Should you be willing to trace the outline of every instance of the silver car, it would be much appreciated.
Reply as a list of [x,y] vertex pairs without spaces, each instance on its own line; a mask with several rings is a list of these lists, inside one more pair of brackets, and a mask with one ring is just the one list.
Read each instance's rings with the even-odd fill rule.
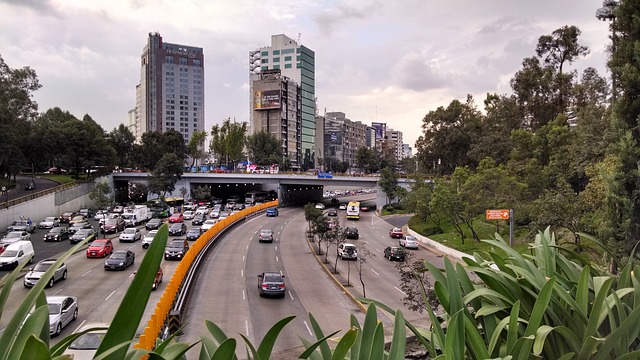
[[[24,277],[23,282],[25,287],[30,288],[34,286],[41,278],[44,274],[58,259],[46,259],[37,263]],[[52,287],[56,281],[62,280],[66,280],[68,275],[66,263],[62,263],[56,271],[52,277],[47,284],[47,287]]]
[[44,229],[50,229],[54,227],[56,227],[60,225],[60,219],[56,217],[45,217],[39,224],[39,228]]
[[410,249],[418,249],[419,247],[417,239],[413,236],[409,235],[404,235],[399,241],[399,245],[405,248]]
[[27,240],[27,241],[31,240],[31,236],[29,232],[25,231],[11,231],[7,233],[7,234],[2,240],[2,242],[8,243],[12,243],[16,241]]
[[78,315],[78,307],[77,298],[72,296],[47,296],[47,302],[49,310],[50,336],[58,336],[62,331],[63,328],[73,321],[77,319]]

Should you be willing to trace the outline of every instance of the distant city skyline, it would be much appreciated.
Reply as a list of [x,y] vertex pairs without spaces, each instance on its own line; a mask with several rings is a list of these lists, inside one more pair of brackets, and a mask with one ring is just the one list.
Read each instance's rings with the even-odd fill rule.
[[197,0],[185,3],[160,0],[155,2],[54,0],[32,1],[0,0],[0,12],[4,15],[0,27],[0,54],[10,68],[32,67],[43,87],[33,94],[41,112],[56,106],[80,118],[87,113],[107,131],[129,122],[129,112],[135,105],[135,87],[140,81],[141,44],[149,33],[158,32],[172,43],[203,47],[205,56],[204,127],[206,131],[226,118],[249,122],[249,83],[247,51],[265,46],[272,34],[285,34],[315,52],[315,94],[319,116],[324,110],[344,112],[354,121],[365,123],[382,122],[404,133],[404,142],[413,147],[421,133],[422,118],[430,111],[472,94],[480,109],[486,93],[511,94],[509,81],[520,68],[523,58],[534,56],[537,39],[565,25],[576,25],[582,32],[579,42],[590,48],[590,54],[569,67],[580,72],[587,67],[594,67],[604,76],[609,76],[606,67],[609,24],[596,19],[595,11],[602,6],[602,0],[581,0],[522,2],[512,0],[428,2],[417,0],[398,2],[360,0],[308,2],[284,1],[273,3],[251,0],[231,4]]

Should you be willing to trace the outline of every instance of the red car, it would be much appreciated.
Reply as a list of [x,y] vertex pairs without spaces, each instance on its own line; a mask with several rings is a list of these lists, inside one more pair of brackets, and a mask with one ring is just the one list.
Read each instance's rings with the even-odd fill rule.
[[163,269],[161,268],[160,267],[157,273],[152,286],[152,290],[157,290],[158,287],[161,282],[162,284],[163,278]]
[[103,258],[113,253],[114,248],[111,239],[102,238],[101,239],[97,239],[92,242],[87,249],[86,254],[86,258]]
[[404,235],[403,231],[399,228],[395,227],[389,232],[390,237],[393,238],[402,238]]
[[180,223],[184,222],[184,217],[182,213],[174,213],[168,218],[169,223]]

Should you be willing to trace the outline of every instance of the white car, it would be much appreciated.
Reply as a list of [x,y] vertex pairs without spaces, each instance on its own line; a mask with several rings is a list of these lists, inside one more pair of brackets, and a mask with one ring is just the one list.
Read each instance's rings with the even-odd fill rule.
[[54,227],[59,226],[60,222],[60,219],[56,217],[45,217],[39,224],[39,228],[44,229],[50,229]]
[[142,235],[140,229],[131,227],[129,228],[125,228],[125,229],[119,236],[119,242],[134,242],[141,239]]
[[317,203],[315,206],[316,209],[324,210],[325,209],[325,205],[322,203]]
[[29,232],[25,231],[11,231],[7,233],[7,234],[1,241],[5,243],[12,243],[17,241],[26,240],[28,241],[31,240],[31,236]]
[[59,336],[63,328],[73,321],[77,319],[78,315],[78,307],[77,298],[72,296],[47,296],[46,298],[49,311],[50,335],[53,336]]
[[101,330],[97,330],[86,333],[80,336],[73,341],[62,355],[71,355],[70,359],[92,359],[106,334],[109,324],[101,323],[87,323],[79,328],[77,332],[79,333],[94,328],[101,328]]
[[149,247],[158,231],[159,230],[151,230],[145,235],[142,241],[142,247],[146,249],[147,248]]
[[357,260],[358,258],[357,250],[355,245],[350,243],[341,243],[338,247],[338,257],[343,260]]
[[418,249],[419,247],[417,239],[413,236],[409,235],[404,235],[399,241],[399,245],[405,248],[410,249]]
[[208,230],[215,225],[218,221],[214,219],[210,219],[205,221],[204,222],[201,226],[201,231],[204,232]]
[[209,218],[213,219],[217,219],[220,215],[220,209],[213,209],[209,214]]
[[107,217],[108,211],[106,210],[98,210],[94,216],[95,217],[93,217],[95,221],[99,221],[99,220]]
[[346,210],[347,208],[347,204],[343,203],[339,205],[339,210]]
[[[39,262],[25,275],[23,279],[23,283],[24,287],[29,288],[33,287],[41,278],[44,274],[58,259],[50,258],[52,259],[46,259]],[[47,285],[50,289],[54,285],[56,281],[63,280],[67,280],[67,268],[65,263],[62,263],[49,281]]]
[[206,215],[208,212],[208,207],[206,206],[201,206],[197,208],[195,212],[195,215],[199,214]]
[[195,212],[191,210],[186,210],[188,211],[184,211],[183,216],[185,220],[192,220],[195,216]]

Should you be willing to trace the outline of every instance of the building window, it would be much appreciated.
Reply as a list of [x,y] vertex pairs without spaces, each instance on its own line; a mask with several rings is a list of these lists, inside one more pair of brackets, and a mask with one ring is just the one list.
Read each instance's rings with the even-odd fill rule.
[[280,50],[273,50],[273,55],[280,55]]
[[285,56],[284,59],[284,61],[290,61],[292,60],[292,56]]
[[274,64],[273,69],[280,69],[280,65],[275,65]]
[[285,65],[285,69],[289,69],[292,68],[292,64],[288,63],[286,64]]
[[261,59],[261,63],[263,64],[267,64],[269,62],[268,59]]
[[187,65],[187,58],[181,57],[179,59],[179,65]]
[[193,61],[193,65],[196,66],[200,67],[201,65],[201,60],[199,59],[194,59]]
[[296,65],[296,68],[301,68],[302,67],[300,62],[299,61]]
[[268,51],[262,51],[261,54],[261,56],[268,56],[269,55]]
[[281,54],[289,54],[294,53],[294,48],[290,48],[286,49],[282,49]]
[[268,70],[268,66],[263,66],[262,65],[261,70]]
[[274,58],[273,57],[273,62],[278,63],[276,62],[280,62],[280,58],[278,57]]
[[166,56],[166,63],[169,64],[174,64],[174,60],[173,56]]

